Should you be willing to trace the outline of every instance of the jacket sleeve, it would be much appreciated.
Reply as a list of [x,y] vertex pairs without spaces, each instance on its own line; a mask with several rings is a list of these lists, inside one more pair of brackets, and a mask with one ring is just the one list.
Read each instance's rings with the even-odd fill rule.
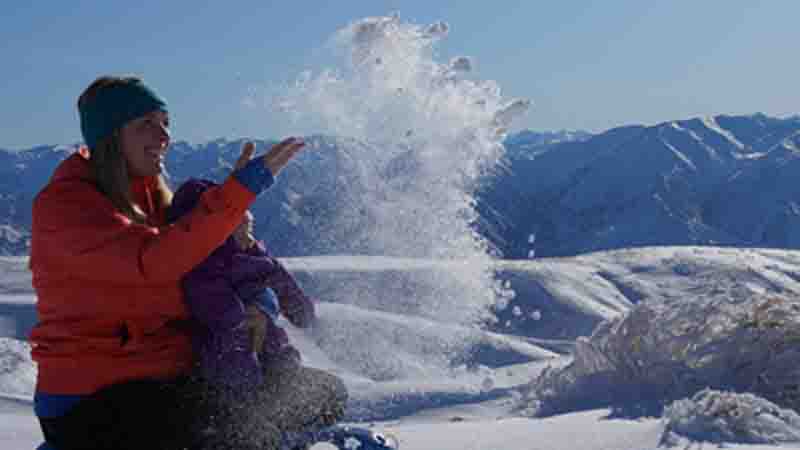
[[133,223],[114,208],[110,201],[89,182],[78,180],[68,180],[52,183],[37,196],[33,208],[31,268],[43,273],[51,269],[80,279],[142,285],[159,284],[176,281],[204,259],[229,236],[241,220],[245,211],[256,196],[234,178],[230,176],[226,182],[205,192],[196,207],[175,224],[159,228]]
[[282,312],[293,325],[302,328],[309,326],[314,319],[315,315],[315,309],[313,301],[307,297],[294,278],[278,260],[275,260],[276,265],[275,269],[266,274],[267,283],[277,294],[280,306]]
[[315,311],[313,301],[306,296],[293,277],[277,259],[272,257],[263,243],[259,242],[245,253],[239,253],[234,256],[232,279],[237,291],[243,299],[250,298],[261,292],[266,288],[271,288],[277,296],[281,311],[293,325],[300,327],[307,327],[313,319]]
[[233,261],[231,271],[231,276],[233,284],[237,286],[250,282],[257,281],[262,285],[259,287],[268,287],[264,278],[264,274],[269,273],[276,268],[277,261],[265,255],[256,255],[249,253],[239,252],[233,255]]
[[264,275],[275,269],[275,261],[263,255],[259,256],[242,252],[238,252],[232,256],[230,276],[234,289],[241,300],[246,304],[255,303],[266,314],[276,320],[279,310],[279,304],[275,292],[270,288]]
[[263,259],[270,261],[273,265],[268,270],[264,270],[261,274],[267,286],[274,290],[277,295],[282,312],[293,325],[303,328],[309,326],[314,317],[315,309],[313,301],[307,296],[291,274],[278,259],[272,257],[264,244],[260,242],[251,252],[261,255]]
[[185,301],[193,317],[201,323],[216,331],[235,329],[244,323],[246,315],[244,305],[241,299],[237,296],[229,277],[227,268],[223,261],[212,255],[190,271],[182,280],[182,285]]

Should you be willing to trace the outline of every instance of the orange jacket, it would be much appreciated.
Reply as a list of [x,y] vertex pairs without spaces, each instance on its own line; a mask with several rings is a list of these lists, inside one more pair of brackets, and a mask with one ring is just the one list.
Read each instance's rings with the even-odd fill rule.
[[[114,383],[141,378],[168,378],[187,372],[193,361],[188,328],[188,311],[184,305],[179,280],[224,241],[239,223],[255,196],[231,176],[224,184],[205,192],[196,208],[172,226],[151,226],[134,223],[115,209],[111,202],[95,188],[85,152],[78,152],[61,163],[46,186],[37,196],[33,203],[30,266],[37,298],[38,323],[31,333],[32,357],[38,364],[37,391],[52,394],[87,394]],[[132,193],[149,217],[162,218],[164,213],[153,206],[154,178],[133,181]]]

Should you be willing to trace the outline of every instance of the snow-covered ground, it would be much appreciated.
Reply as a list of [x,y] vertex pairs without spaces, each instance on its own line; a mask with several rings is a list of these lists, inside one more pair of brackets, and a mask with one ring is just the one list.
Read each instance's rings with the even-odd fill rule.
[[[755,295],[773,292],[789,295],[800,294],[800,252],[703,248],[654,248],[599,253],[571,258],[525,261],[500,261],[493,263],[498,276],[512,279],[511,288],[521,287],[506,308],[525,312],[512,315],[505,334],[502,323],[491,332],[479,327],[399,312],[387,312],[352,304],[333,303],[321,296],[320,326],[309,333],[290,328],[291,337],[309,364],[336,372],[346,381],[352,396],[347,421],[391,432],[399,438],[403,449],[545,450],[574,449],[631,450],[665,448],[697,449],[738,448],[753,450],[777,447],[763,444],[693,442],[682,436],[668,436],[666,421],[659,417],[621,417],[609,408],[579,410],[544,418],[526,417],[519,413],[524,390],[545,367],[562,368],[571,361],[557,337],[537,334],[536,327],[553,332],[548,320],[576,321],[584,327],[588,317],[598,321],[619,315],[642,300],[696,296],[698,291],[722,293],[745,290]],[[30,406],[36,373],[24,340],[31,326],[35,300],[24,258],[0,258],[0,431],[0,449],[33,449],[42,438]],[[378,274],[454,270],[453,262],[428,260],[337,256],[321,258],[286,259],[287,266],[305,279],[321,279],[334,296],[343,278],[363,277],[377,283],[386,279]],[[544,302],[554,303],[559,314],[551,318],[545,313],[532,318],[530,310],[546,310]],[[800,443],[783,443],[783,448],[800,448]],[[692,404],[672,411],[675,415],[692,408]],[[321,290],[326,286],[314,285],[312,289]]]

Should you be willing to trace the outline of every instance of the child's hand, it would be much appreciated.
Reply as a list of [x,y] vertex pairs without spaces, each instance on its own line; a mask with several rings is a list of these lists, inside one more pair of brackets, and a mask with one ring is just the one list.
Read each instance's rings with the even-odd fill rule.
[[254,246],[257,242],[255,238],[251,232],[245,230],[241,231],[237,228],[232,235],[237,244],[241,250],[247,250]]
[[254,352],[260,352],[264,344],[267,332],[267,317],[256,305],[251,304],[246,306],[246,314],[245,325],[250,335],[251,349]]

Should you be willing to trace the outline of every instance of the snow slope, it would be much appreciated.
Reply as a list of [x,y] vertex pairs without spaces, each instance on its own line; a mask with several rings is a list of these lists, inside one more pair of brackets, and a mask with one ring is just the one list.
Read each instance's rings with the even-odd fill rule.
[[[342,376],[353,393],[347,420],[384,429],[398,435],[404,449],[506,449],[568,449],[743,448],[752,450],[776,447],[765,445],[691,443],[665,439],[665,422],[653,417],[619,418],[606,409],[584,410],[543,419],[517,416],[521,388],[548,366],[563,367],[570,359],[552,336],[533,338],[539,325],[548,331],[548,313],[533,321],[528,311],[544,308],[546,301],[574,314],[561,314],[557,319],[580,323],[588,317],[596,322],[620,314],[638,302],[649,298],[682,296],[690,299],[699,290],[746,290],[754,293],[773,292],[796,294],[800,288],[800,253],[776,250],[697,248],[654,248],[599,253],[570,258],[527,261],[498,261],[493,263],[499,276],[512,277],[511,287],[522,286],[518,293],[499,313],[525,309],[525,314],[509,314],[510,325],[495,323],[496,330],[360,306],[356,298],[349,304],[326,302],[320,308],[321,326],[309,333],[291,328],[289,332],[310,365],[326,368]],[[0,449],[34,448],[41,437],[31,407],[35,368],[28,355],[26,315],[32,312],[34,300],[25,258],[4,258],[0,260],[0,300],[2,321],[7,324],[0,337]],[[325,280],[325,286],[334,294],[343,277],[363,277],[380,284],[381,274],[452,268],[452,262],[445,261],[341,256],[337,257],[287,259],[287,267],[306,278]],[[800,448],[800,444],[784,444],[784,448]],[[375,342],[375,348],[363,345],[367,341]]]

